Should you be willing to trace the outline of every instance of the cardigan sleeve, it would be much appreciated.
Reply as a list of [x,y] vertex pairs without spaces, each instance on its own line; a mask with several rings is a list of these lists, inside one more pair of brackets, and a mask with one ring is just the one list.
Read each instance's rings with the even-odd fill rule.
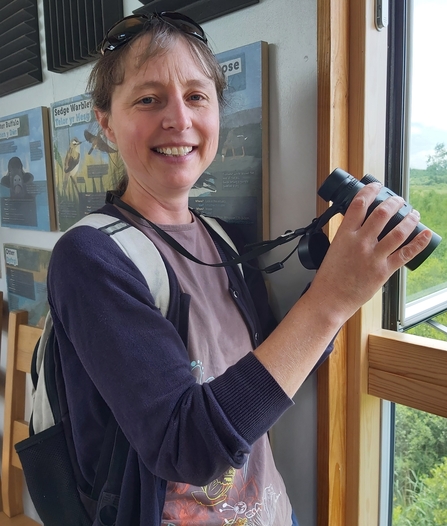
[[207,384],[199,385],[191,373],[186,349],[173,324],[160,313],[140,272],[132,262],[108,236],[90,227],[78,227],[66,233],[58,242],[53,251],[48,277],[49,300],[59,346],[75,443],[81,462],[93,461],[91,452],[96,446],[89,441],[90,428],[104,427],[104,408],[111,410],[130,443],[150,471],[163,479],[202,485],[212,481],[231,465],[239,469],[244,463],[253,443],[270,428],[283,412],[293,403],[251,352],[219,377]]

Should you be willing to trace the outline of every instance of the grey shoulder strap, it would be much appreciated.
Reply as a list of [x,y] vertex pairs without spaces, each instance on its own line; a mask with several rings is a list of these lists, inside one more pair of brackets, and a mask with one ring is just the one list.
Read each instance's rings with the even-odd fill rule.
[[[165,265],[157,248],[141,231],[125,222],[101,213],[94,213],[85,217],[73,225],[70,229],[80,226],[89,226],[102,231],[111,237],[115,242],[140,270],[145,279],[157,306],[165,318],[169,307],[170,293],[169,280]],[[37,433],[55,425],[55,421],[48,396],[44,371],[44,358],[47,341],[53,325],[51,312],[48,312],[45,322],[44,330],[37,349],[36,362],[36,369],[38,373],[37,385],[33,390],[33,424],[34,432]]]
[[[201,213],[200,218],[205,222],[236,252],[238,251],[234,243],[230,237],[216,219],[211,217],[206,216]],[[243,276],[243,271],[242,264],[239,264],[238,266]]]
[[46,345],[51,331],[53,327],[53,323],[50,310],[46,317],[43,331],[36,350],[36,370],[38,374],[38,378],[37,385],[33,387],[32,395],[33,399],[32,406],[32,424],[35,435],[36,434],[55,425],[53,413],[49,400],[46,386],[46,382],[44,370],[44,358],[46,349]]
[[144,276],[156,304],[165,318],[166,317],[169,305],[170,295],[169,281],[166,267],[158,250],[150,239],[145,236],[143,232],[125,222],[107,215],[99,213],[93,213],[83,218],[70,228],[81,226],[90,226],[102,231],[111,237],[115,242],[139,269]]

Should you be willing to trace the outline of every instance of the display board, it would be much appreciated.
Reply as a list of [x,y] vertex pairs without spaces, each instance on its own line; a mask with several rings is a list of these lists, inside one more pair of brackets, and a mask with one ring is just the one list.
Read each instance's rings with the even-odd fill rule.
[[39,107],[11,115],[0,117],[0,192],[1,226],[6,227],[48,231],[55,229],[55,221],[54,198],[51,162],[48,116],[48,108]]
[[12,244],[3,244],[5,263],[9,310],[25,310],[29,312],[29,324],[41,327],[43,328],[44,319],[49,309],[47,298],[47,274],[51,251],[35,248]]
[[85,215],[100,208],[104,204],[106,191],[115,187],[122,172],[122,166],[120,157],[116,151],[100,132],[99,126],[95,118],[91,96],[87,94],[82,94],[74,97],[56,102],[51,105],[51,126],[53,142],[53,164],[55,184],[56,206],[58,227],[62,231],[66,230]]
[[201,176],[191,191],[189,202],[190,206],[208,215],[219,217],[229,222],[238,224],[249,243],[267,238],[269,221],[268,190],[268,65],[267,57],[268,47],[266,42],[260,41],[255,43],[227,51],[216,55],[227,80],[225,103],[221,116],[219,144],[217,155],[211,165]]

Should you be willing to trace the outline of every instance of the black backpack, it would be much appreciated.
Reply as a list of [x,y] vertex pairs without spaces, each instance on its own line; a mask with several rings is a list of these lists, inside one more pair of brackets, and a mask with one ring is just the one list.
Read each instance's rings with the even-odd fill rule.
[[[112,415],[109,420],[93,486],[88,485],[82,476],[75,458],[65,392],[56,386],[57,371],[60,367],[59,350],[51,322],[51,318],[47,318],[46,328],[34,351],[31,373],[34,389],[36,389],[41,375],[44,377],[51,415],[52,425],[41,431],[35,433],[34,422],[36,414],[34,410],[30,422],[30,437],[16,444],[15,448],[21,461],[29,493],[38,514],[45,526],[91,526],[96,517],[100,525],[111,526],[115,524],[121,486],[129,445],[121,430]],[[40,348],[44,350],[43,364],[38,373],[37,360]]]

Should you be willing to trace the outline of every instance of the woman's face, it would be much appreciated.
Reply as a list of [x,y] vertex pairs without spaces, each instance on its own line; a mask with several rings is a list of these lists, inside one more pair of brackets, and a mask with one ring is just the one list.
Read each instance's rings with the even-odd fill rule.
[[194,183],[214,159],[217,150],[219,131],[219,108],[215,85],[212,79],[208,78],[192,56],[186,43],[180,38],[167,52],[152,58],[139,66],[137,58],[147,40],[144,36],[130,49],[125,61],[125,73],[123,83],[115,87],[112,97],[110,114],[97,112],[97,117],[110,141],[116,144],[126,166],[129,179],[128,189],[141,195],[148,193],[156,199],[165,200],[186,196]]

